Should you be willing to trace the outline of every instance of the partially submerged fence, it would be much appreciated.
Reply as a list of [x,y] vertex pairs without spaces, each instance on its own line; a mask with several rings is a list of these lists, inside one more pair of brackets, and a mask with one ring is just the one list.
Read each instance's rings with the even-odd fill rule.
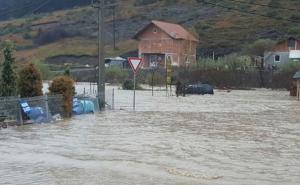
[[107,89],[106,92],[105,100],[106,104],[106,108],[111,109],[109,110],[114,110],[115,108],[115,89]]
[[62,117],[65,113],[63,106],[63,96],[61,95],[50,95],[52,96],[47,96],[49,111],[52,115],[52,116],[55,115],[62,115]]
[[52,95],[50,96],[44,96],[27,98],[11,97],[1,97],[0,100],[0,116],[5,117],[7,121],[8,120],[17,124],[25,124],[28,118],[21,106],[21,102],[27,104],[29,109],[39,108],[41,110],[45,113],[45,117],[50,119],[54,115],[64,115],[63,102],[63,97],[60,95]]
[[20,119],[21,107],[19,105],[19,98],[17,97],[0,97],[0,116],[4,117],[9,120],[17,120],[19,123]]

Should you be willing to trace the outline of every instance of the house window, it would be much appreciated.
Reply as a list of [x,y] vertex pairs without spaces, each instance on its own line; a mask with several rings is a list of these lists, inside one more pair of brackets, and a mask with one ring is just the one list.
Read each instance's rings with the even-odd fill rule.
[[153,31],[155,33],[157,33],[157,28],[154,28]]
[[275,55],[275,60],[273,61],[277,62],[280,62],[280,55]]
[[149,67],[154,68],[156,68],[158,65],[158,59],[157,55],[150,55],[150,60]]
[[288,41],[288,48],[291,50],[295,50],[296,48],[296,40],[294,38],[290,38]]
[[186,55],[185,60],[186,64],[189,64],[190,63],[188,55],[187,57]]

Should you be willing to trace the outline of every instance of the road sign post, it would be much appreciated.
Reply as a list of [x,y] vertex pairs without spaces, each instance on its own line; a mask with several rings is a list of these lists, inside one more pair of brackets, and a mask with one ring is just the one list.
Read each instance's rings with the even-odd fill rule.
[[132,69],[134,74],[134,78],[133,80],[134,86],[133,101],[133,109],[135,112],[136,106],[136,75],[141,67],[143,60],[142,58],[128,58],[129,63]]
[[135,103],[136,97],[136,73],[134,73],[134,83],[133,81],[134,85],[134,89],[133,102],[133,109],[135,112],[136,101]]

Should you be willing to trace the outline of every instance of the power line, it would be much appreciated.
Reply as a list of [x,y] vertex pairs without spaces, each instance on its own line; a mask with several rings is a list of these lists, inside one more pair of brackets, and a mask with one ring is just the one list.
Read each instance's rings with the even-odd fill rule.
[[24,15],[20,16],[23,17],[27,15],[30,15],[35,13],[44,7],[49,3],[50,3],[51,0],[46,0],[45,2],[41,2],[43,3],[39,5],[38,6],[37,8],[35,2],[31,2],[26,5],[22,7],[17,8],[10,10],[9,10],[5,12],[1,12],[0,16],[8,16],[8,14],[14,13],[18,13],[18,10],[22,10],[30,8],[34,8],[34,10],[32,10],[28,13],[27,11]]
[[115,11],[115,7],[113,7],[113,48],[116,49],[116,20]]
[[294,8],[282,7],[270,5],[257,3],[254,2],[252,3],[247,2],[238,0],[227,0],[230,1],[235,2],[243,4],[253,5],[267,7],[277,9],[287,10],[294,11],[300,11],[300,9]]
[[[1,12],[2,14],[4,10],[5,11],[9,10],[9,9],[14,7],[12,6],[14,5],[8,4],[5,6],[0,8],[0,11],[3,11]],[[29,0],[25,1],[24,5],[25,4],[28,4],[26,5],[30,4],[34,4],[34,1],[27,1]]]
[[29,3],[28,3],[24,6],[13,9],[9,9],[5,11],[2,11],[0,14],[0,16],[8,16],[8,14],[15,13],[17,13],[18,10],[22,10],[26,9],[31,8],[35,5],[35,2],[33,1]]
[[49,3],[50,3],[51,0],[47,0],[41,4],[36,8],[33,10],[31,14],[34,14],[35,13],[44,7]]
[[[42,2],[40,3],[42,4],[36,4],[36,1],[32,1],[28,3],[24,6],[20,7],[15,7],[17,8],[12,9],[2,12],[0,12],[0,16],[8,16],[8,14],[14,13],[18,13],[19,10],[29,9],[34,8],[34,9],[28,12],[27,12],[22,16],[19,17],[23,17],[27,15],[34,14],[36,13],[47,5],[52,1],[50,0],[46,0]],[[78,1],[80,0],[76,0]]]
[[210,2],[203,0],[197,0],[197,2],[211,5],[215,7],[219,7],[224,9],[237,11],[241,13],[254,15],[268,18],[277,20],[286,21],[297,23],[299,24],[300,22],[292,19],[278,17],[274,17],[263,14],[258,13],[255,11],[249,11],[243,10],[236,8],[226,6]]

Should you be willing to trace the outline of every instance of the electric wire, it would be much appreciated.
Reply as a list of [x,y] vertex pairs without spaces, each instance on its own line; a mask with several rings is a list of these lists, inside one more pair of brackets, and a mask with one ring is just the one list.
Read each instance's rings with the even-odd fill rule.
[[[28,9],[29,8],[33,8],[36,2],[32,1],[29,3],[28,3],[25,5],[24,6],[11,9],[8,9],[5,11],[0,12],[0,16],[6,16],[10,14],[18,12],[20,10]],[[8,8],[10,7],[5,7]]]
[[228,1],[235,2],[243,4],[253,5],[258,6],[267,7],[275,9],[279,9],[293,11],[300,11],[300,9],[294,8],[282,7],[270,5],[257,3],[255,2],[251,2],[251,3],[243,1],[237,0],[226,0]]
[[252,15],[264,17],[276,20],[285,21],[296,23],[300,24],[300,21],[298,21],[291,19],[279,17],[269,16],[265,14],[261,14],[256,12],[257,11],[249,11],[243,10],[236,8],[222,5],[206,1],[207,0],[197,0],[197,2],[202,3],[209,5],[211,5],[215,7],[218,7],[223,9],[227,9],[229,11],[233,11],[231,10],[235,11],[245,14],[250,14]]

